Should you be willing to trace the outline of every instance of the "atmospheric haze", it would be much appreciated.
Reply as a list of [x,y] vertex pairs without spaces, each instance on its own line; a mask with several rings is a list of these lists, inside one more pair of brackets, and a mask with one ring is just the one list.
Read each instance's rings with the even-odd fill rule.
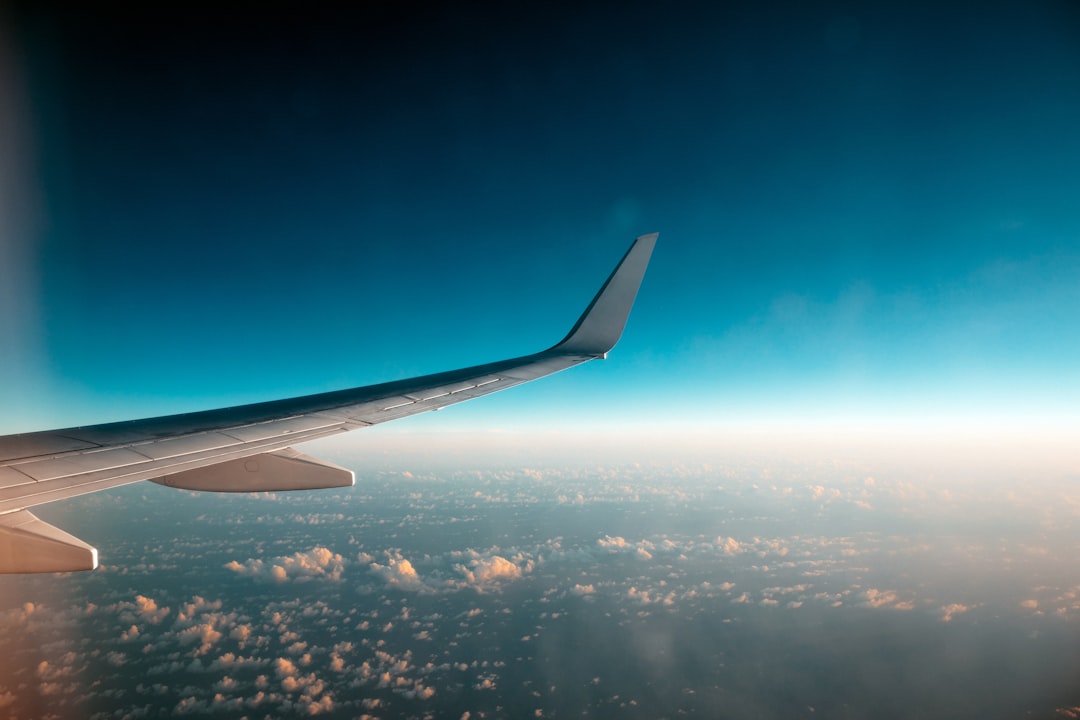
[[190,713],[253,717],[320,714],[332,717],[700,716],[704,717],[903,716],[1058,717],[1078,712],[1080,582],[1075,573],[1080,492],[1062,473],[995,470],[989,458],[974,459],[974,477],[927,471],[932,458],[847,461],[824,450],[797,452],[726,449],[661,457],[635,443],[608,443],[588,462],[582,456],[559,457],[558,444],[505,432],[462,446],[460,437],[369,431],[350,444],[317,440],[319,454],[358,470],[358,486],[348,491],[245,496],[185,493],[143,484],[40,508],[42,516],[108,548],[102,568],[92,574],[5,577],[1,700],[14,717],[166,717]]

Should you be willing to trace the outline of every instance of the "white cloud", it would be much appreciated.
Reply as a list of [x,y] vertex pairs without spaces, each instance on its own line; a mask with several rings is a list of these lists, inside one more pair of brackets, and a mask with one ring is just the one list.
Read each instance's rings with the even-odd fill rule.
[[968,612],[972,607],[957,603],[951,603],[939,609],[941,622],[950,622],[953,617],[959,614]]
[[147,622],[154,624],[160,623],[170,612],[170,608],[159,608],[155,600],[138,594],[135,599],[135,605],[140,616]]
[[389,586],[404,590],[417,591],[428,589],[410,561],[399,553],[389,556],[387,565],[371,562],[370,571],[377,576],[383,579]]
[[260,559],[249,559],[243,563],[233,560],[226,564],[226,568],[242,575],[277,582],[303,582],[317,579],[340,580],[347,561],[339,554],[333,552],[327,548],[319,546],[307,552],[298,552],[290,556],[280,556],[267,561]]
[[605,537],[598,540],[597,542],[602,548],[613,549],[623,549],[629,547],[629,543],[621,536],[612,537],[606,535]]
[[898,597],[895,591],[880,590],[873,588],[869,588],[862,593],[863,599],[861,605],[868,607],[875,608],[883,607],[891,605],[897,601]]
[[298,673],[298,669],[293,661],[287,658],[277,658],[274,662],[275,673],[280,679],[286,677],[295,675]]
[[[471,561],[468,567],[458,566],[468,584],[476,588],[483,588],[492,586],[502,581],[519,579],[526,570],[522,567],[499,555],[495,555],[485,558],[476,558]],[[531,562],[524,567],[531,569]]]
[[190,627],[180,632],[178,636],[179,641],[183,645],[197,644],[196,655],[202,655],[209,651],[211,647],[219,641],[223,636],[221,632],[216,629],[213,622],[208,622]]
[[386,585],[401,590],[421,592],[451,592],[469,588],[481,591],[497,587],[503,583],[520,578],[534,569],[536,561],[530,554],[516,553],[506,556],[496,549],[482,551],[470,550],[449,552],[446,556],[425,559],[424,564],[430,568],[422,576],[415,566],[397,550],[387,552],[386,564],[373,562],[369,566],[370,572],[381,579]]
[[173,709],[173,715],[200,714],[204,714],[208,712],[207,701],[200,700],[194,696],[184,697]]
[[234,627],[230,632],[229,637],[232,639],[237,640],[241,648],[245,647],[246,644],[251,636],[251,626],[248,624],[241,624]]
[[196,615],[203,613],[221,610],[222,604],[220,600],[214,601],[208,601],[204,598],[200,596],[193,596],[191,601],[180,606],[175,625],[179,627],[185,627],[193,623]]
[[724,537],[722,536],[717,538],[717,543],[724,554],[731,556],[738,554],[742,550],[741,545],[734,537]]
[[227,652],[216,659],[206,668],[211,671],[220,671],[233,668],[242,668],[251,669],[261,667],[268,664],[269,660],[255,657],[248,657],[238,656],[231,652]]

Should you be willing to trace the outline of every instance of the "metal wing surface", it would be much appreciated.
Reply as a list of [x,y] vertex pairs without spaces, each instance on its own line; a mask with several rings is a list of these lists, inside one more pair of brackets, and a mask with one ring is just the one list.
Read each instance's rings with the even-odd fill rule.
[[97,549],[36,518],[27,508],[142,480],[185,489],[233,492],[327,488],[353,485],[352,471],[292,450],[291,445],[437,409],[527,382],[605,356],[620,338],[655,244],[657,233],[637,238],[568,335],[559,344],[535,354],[393,382],[281,400],[185,414],[0,437],[0,572],[52,572],[91,569],[97,566]]

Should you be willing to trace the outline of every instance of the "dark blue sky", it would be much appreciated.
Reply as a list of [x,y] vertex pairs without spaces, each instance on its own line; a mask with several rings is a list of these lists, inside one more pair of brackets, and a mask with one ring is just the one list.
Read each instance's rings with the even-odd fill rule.
[[1080,176],[1080,14],[1070,2],[939,6],[935,3],[687,4],[661,10],[652,3],[524,4],[435,8],[413,3],[371,3],[361,10],[124,10],[62,11],[8,4],[4,10],[4,148],[5,211],[4,334],[14,340],[0,356],[7,432],[174,412],[363,384],[530,352],[560,339],[634,235],[659,230],[662,238],[626,335],[610,360],[456,411],[458,421],[483,427],[516,418],[604,423],[609,408],[624,422],[666,423],[717,419],[1016,414],[1059,418],[1080,400],[1075,319],[1080,300]]

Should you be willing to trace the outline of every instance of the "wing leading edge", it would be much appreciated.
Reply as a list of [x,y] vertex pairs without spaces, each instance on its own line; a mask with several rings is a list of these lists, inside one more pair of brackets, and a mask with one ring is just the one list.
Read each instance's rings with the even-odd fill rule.
[[275,401],[154,418],[0,437],[0,573],[51,572],[95,569],[97,565],[96,549],[35,517],[27,508],[143,480],[179,488],[231,492],[339,487],[353,484],[351,471],[294,451],[290,445],[444,407],[518,385],[606,355],[620,338],[658,237],[656,233],[638,237],[566,337],[551,348],[531,355],[399,381]]

